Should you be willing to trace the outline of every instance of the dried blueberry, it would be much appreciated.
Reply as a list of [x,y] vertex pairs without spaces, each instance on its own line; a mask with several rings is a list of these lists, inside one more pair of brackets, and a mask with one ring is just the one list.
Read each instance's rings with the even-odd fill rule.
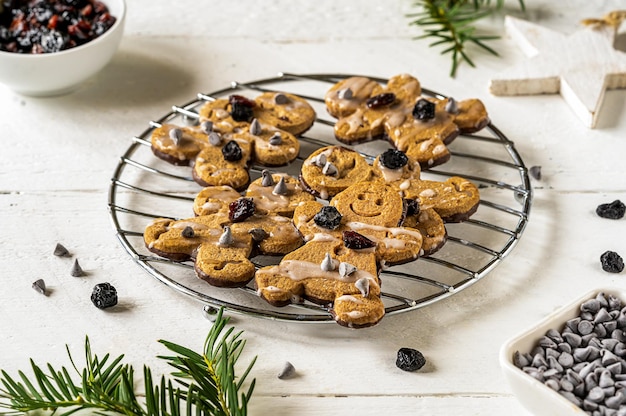
[[343,240],[344,244],[347,248],[354,249],[362,249],[374,247],[376,243],[361,234],[354,231],[344,231],[342,235]]
[[108,308],[116,305],[118,301],[117,292],[114,286],[108,283],[101,283],[94,286],[91,296],[91,301],[97,308],[102,309]]
[[435,104],[428,100],[422,98],[417,101],[413,109],[412,114],[415,119],[420,120],[429,120],[435,118]]
[[385,167],[389,169],[399,169],[403,167],[408,164],[408,159],[405,153],[399,150],[393,149],[389,149],[381,154],[379,159],[381,164]]
[[243,153],[241,148],[236,141],[232,140],[226,143],[222,149],[223,158],[227,161],[238,161],[242,159]]
[[404,371],[415,371],[423,367],[427,363],[422,353],[414,349],[410,348],[400,348],[397,353],[396,366]]
[[314,217],[314,221],[318,226],[323,227],[329,229],[336,229],[340,224],[342,216],[336,208],[332,206],[323,206],[320,210]]
[[603,270],[612,273],[619,273],[623,271],[624,267],[624,263],[622,257],[618,253],[611,251],[607,251],[602,254],[600,258]]
[[367,107],[371,109],[376,109],[382,107],[389,106],[395,101],[396,97],[394,93],[383,93],[370,98],[366,102]]
[[229,204],[229,220],[234,223],[237,222],[241,222],[253,215],[255,211],[255,207],[254,202],[252,198],[243,198],[243,197],[234,201]]
[[596,209],[597,215],[603,218],[612,219],[619,219],[623,218],[626,212],[626,205],[619,200],[616,200],[610,203],[600,204]]

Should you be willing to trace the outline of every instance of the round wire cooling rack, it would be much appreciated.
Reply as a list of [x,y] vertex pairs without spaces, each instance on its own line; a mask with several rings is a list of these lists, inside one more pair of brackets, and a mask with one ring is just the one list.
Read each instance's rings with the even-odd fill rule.
[[[305,157],[319,147],[337,143],[332,132],[334,123],[324,108],[324,93],[334,84],[354,74],[317,74],[301,75],[284,73],[274,77],[247,83],[233,82],[229,87],[207,94],[198,94],[196,99],[180,106],[173,106],[171,111],[160,118],[150,122],[147,129],[134,138],[120,160],[112,176],[109,192],[109,212],[118,239],[135,262],[158,281],[213,308],[223,307],[234,312],[272,319],[303,322],[334,321],[329,308],[306,301],[279,308],[270,305],[259,297],[252,284],[238,289],[224,289],[211,286],[196,277],[192,261],[178,262],[156,256],[145,248],[142,231],[153,219],[162,217],[177,219],[193,216],[192,205],[195,195],[200,189],[191,176],[190,168],[171,165],[152,155],[150,140],[151,131],[163,123],[190,125],[197,123],[199,108],[208,101],[234,94],[252,94],[270,91],[290,92],[307,99],[315,109],[318,117],[312,128],[302,136],[300,157],[287,167],[277,169],[296,176]],[[449,239],[440,251],[410,263],[381,270],[382,298],[388,315],[415,310],[446,298],[468,287],[490,273],[513,249],[521,237],[527,223],[532,201],[532,193],[527,169],[512,142],[491,123],[477,134],[459,136],[449,147],[452,157],[446,164],[422,173],[424,179],[444,180],[451,176],[462,176],[476,183],[482,192],[478,211],[467,222],[446,224]],[[370,160],[390,146],[386,141],[376,141],[352,147]],[[258,267],[279,262],[277,257],[259,256],[252,259]],[[442,99],[447,96],[423,88],[423,95]],[[251,166],[252,179],[259,176],[263,166]],[[369,77],[381,83],[387,83],[386,79]]]

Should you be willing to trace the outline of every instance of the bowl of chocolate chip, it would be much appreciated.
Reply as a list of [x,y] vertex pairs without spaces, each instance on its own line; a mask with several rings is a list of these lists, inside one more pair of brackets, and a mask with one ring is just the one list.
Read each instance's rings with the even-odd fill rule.
[[34,96],[50,96],[64,94],[72,91],[107,65],[117,50],[123,34],[126,9],[124,0],[16,0],[0,0],[0,82],[20,94]]
[[534,326],[506,342],[500,350],[500,362],[506,379],[520,403],[534,415],[554,416],[611,415],[618,416],[626,414],[626,289],[604,288],[591,291],[556,311]]

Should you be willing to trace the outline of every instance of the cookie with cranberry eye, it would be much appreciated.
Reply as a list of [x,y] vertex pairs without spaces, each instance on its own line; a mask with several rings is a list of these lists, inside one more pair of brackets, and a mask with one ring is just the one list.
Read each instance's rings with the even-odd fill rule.
[[241,95],[232,95],[227,98],[222,98],[205,104],[199,111],[200,121],[209,121],[213,123],[213,127],[216,131],[224,133],[236,133],[250,130],[249,126],[255,118],[261,123],[292,134],[296,136],[302,134],[312,126],[316,117],[315,111],[307,101],[293,94],[283,93],[266,92],[253,99],[248,98]]
[[194,270],[198,277],[212,285],[222,287],[238,287],[246,284],[254,277],[255,267],[249,258],[255,254],[282,255],[291,252],[303,244],[302,238],[290,219],[281,216],[256,213],[253,200],[241,197],[229,203],[227,212],[219,209],[215,213],[181,220],[157,219],[147,226],[144,232],[144,241],[148,250],[160,256],[176,261],[194,260]]
[[342,142],[351,144],[380,139],[389,140],[394,146],[418,162],[424,169],[444,163],[451,157],[447,147],[459,134],[478,131],[490,122],[483,104],[478,100],[457,101],[451,98],[441,100],[430,97],[422,97],[419,81],[410,75],[403,74],[390,78],[386,86],[376,87],[373,82],[367,82],[362,77],[350,78],[341,81],[331,88],[326,95],[325,100],[329,112],[338,118],[334,128],[336,138]]
[[329,146],[318,149],[314,152],[304,161],[301,169],[300,178],[303,188],[319,198],[328,200],[354,183],[373,180],[374,176],[371,166],[367,162],[364,157],[355,151],[341,146]]

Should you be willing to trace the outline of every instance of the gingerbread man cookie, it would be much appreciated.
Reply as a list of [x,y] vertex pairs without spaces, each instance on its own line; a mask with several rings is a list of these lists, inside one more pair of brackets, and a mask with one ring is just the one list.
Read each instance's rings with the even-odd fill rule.
[[419,81],[410,75],[403,74],[391,77],[385,87],[372,80],[362,77],[353,77],[345,79],[336,84],[326,93],[325,100],[329,113],[338,119],[334,128],[336,138],[340,141],[349,144],[379,139],[387,139],[397,148],[419,163],[424,169],[444,163],[449,159],[450,155],[446,145],[452,142],[459,134],[476,132],[484,127],[490,122],[483,103],[476,99],[457,101],[452,98],[440,99],[421,96],[421,87]]
[[162,159],[177,165],[191,165],[194,179],[203,186],[227,185],[241,191],[249,182],[248,165],[253,162],[266,166],[278,166],[285,165],[295,160],[299,153],[300,145],[294,134],[300,134],[311,126],[315,119],[315,113],[310,105],[304,100],[292,94],[272,93],[264,93],[253,101],[238,95],[233,95],[226,99],[219,99],[204,105],[199,111],[200,125],[193,127],[181,127],[166,123],[152,131],[151,141],[153,153]]
[[[410,157],[396,149],[390,149],[375,158],[371,167],[358,152],[343,147],[329,146],[318,150],[305,160],[302,167],[300,178],[304,188],[311,193],[320,197],[327,195],[332,196],[347,188],[349,184],[358,180],[365,181],[382,181],[394,187],[403,198],[417,201],[421,210],[432,209],[446,222],[459,222],[467,219],[477,210],[480,199],[478,188],[472,182],[460,177],[452,177],[443,182],[420,179],[420,165]],[[318,163],[320,155],[324,155],[325,165]]]
[[255,281],[260,295],[270,303],[277,306],[285,305],[300,297],[330,306],[337,322],[348,327],[365,327],[376,323],[384,316],[384,306],[380,298],[380,285],[377,272],[382,264],[397,264],[417,259],[422,249],[423,236],[418,229],[403,226],[407,208],[396,188],[381,181],[356,183],[331,198],[330,205],[324,205],[319,202],[306,202],[298,206],[294,213],[294,223],[306,241],[305,245],[284,257],[280,264],[263,268],[256,272]]

